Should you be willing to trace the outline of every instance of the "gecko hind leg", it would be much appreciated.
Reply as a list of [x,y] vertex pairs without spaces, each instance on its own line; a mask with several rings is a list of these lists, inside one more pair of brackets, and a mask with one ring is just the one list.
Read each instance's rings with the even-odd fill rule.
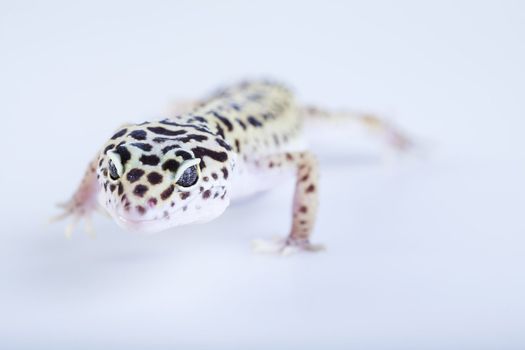
[[407,154],[419,149],[420,145],[413,138],[403,131],[387,120],[370,113],[347,111],[331,111],[311,106],[306,106],[301,108],[300,113],[307,123],[316,125],[329,123],[335,126],[340,126],[348,123],[352,123],[364,129],[368,132],[375,135],[387,146],[387,150],[395,152],[399,154]]
[[300,251],[308,251],[312,252],[324,249],[323,245],[314,245],[310,243],[310,238],[315,222],[318,205],[318,164],[316,159],[311,152],[295,152],[276,155],[267,157],[257,163],[259,167],[272,168],[289,168],[293,169],[296,176],[292,214],[293,215],[292,226],[290,233],[286,238],[278,238],[270,241],[262,240],[254,240],[253,247],[256,252],[265,253],[276,253],[284,255],[288,255]]

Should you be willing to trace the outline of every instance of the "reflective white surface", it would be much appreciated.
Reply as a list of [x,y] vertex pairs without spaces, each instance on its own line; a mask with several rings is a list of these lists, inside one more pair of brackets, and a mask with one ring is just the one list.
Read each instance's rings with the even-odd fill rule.
[[[84,3],[0,3],[0,111],[2,126],[0,272],[0,347],[37,349],[106,348],[139,349],[166,348],[251,348],[464,349],[519,349],[525,347],[525,238],[524,69],[525,8],[518,2],[483,4],[476,2],[402,3],[292,2],[265,1],[257,3],[211,2]],[[171,99],[199,96],[220,84],[240,78],[267,74],[292,84],[303,101],[335,107],[353,107],[385,114],[417,136],[432,150],[425,160],[406,159],[390,165],[381,164],[373,147],[360,143],[353,148],[326,133],[326,144],[318,149],[322,165],[320,216],[313,241],[327,245],[327,252],[286,258],[254,255],[249,248],[251,239],[285,234],[290,223],[291,182],[276,191],[231,208],[217,221],[147,236],[126,233],[105,217],[95,219],[96,240],[78,232],[71,241],[63,238],[64,223],[46,226],[46,219],[57,213],[53,204],[69,197],[98,146],[122,123],[161,116]]]

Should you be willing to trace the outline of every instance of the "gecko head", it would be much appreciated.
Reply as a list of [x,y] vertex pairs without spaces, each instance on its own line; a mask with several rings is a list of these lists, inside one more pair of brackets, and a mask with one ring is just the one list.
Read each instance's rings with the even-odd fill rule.
[[229,178],[234,162],[230,147],[208,129],[205,125],[172,122],[166,121],[126,126],[117,132],[107,143],[99,158],[97,173],[98,182],[101,187],[99,201],[120,226],[130,230],[146,232],[157,232],[172,227],[192,223],[208,221],[220,215],[229,204]]

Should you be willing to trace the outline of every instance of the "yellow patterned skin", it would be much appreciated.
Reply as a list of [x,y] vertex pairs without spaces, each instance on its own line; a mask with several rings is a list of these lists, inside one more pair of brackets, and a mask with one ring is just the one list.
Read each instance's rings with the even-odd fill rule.
[[315,157],[305,147],[302,130],[304,119],[323,114],[311,108],[299,108],[290,90],[280,84],[264,81],[241,83],[218,91],[209,97],[195,102],[189,110],[163,120],[123,126],[108,140],[89,167],[79,188],[70,201],[66,203],[64,216],[72,215],[76,219],[88,217],[97,206],[97,201],[124,228],[146,232],[155,232],[176,226],[212,220],[222,214],[232,200],[275,187],[287,176],[293,176],[296,181],[294,197],[291,202],[292,226],[287,237],[269,244],[259,242],[258,250],[288,253],[297,250],[319,250],[310,241],[318,205],[318,167]]

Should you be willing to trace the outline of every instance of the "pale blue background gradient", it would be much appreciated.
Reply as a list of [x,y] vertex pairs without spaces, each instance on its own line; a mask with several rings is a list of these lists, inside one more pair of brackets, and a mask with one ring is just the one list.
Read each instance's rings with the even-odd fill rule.
[[[370,349],[525,349],[525,97],[525,6],[520,1],[340,1],[121,1],[35,1],[0,1],[0,118],[1,122],[0,201],[0,349],[230,349],[235,348]],[[353,149],[324,131],[325,145],[318,148],[322,165],[321,204],[314,241],[328,245],[325,253],[288,258],[254,255],[250,249],[250,239],[285,234],[290,222],[291,182],[274,192],[232,208],[217,221],[149,236],[127,234],[103,216],[96,219],[97,238],[93,241],[80,231],[69,241],[63,238],[64,223],[46,225],[47,218],[58,213],[53,204],[69,197],[97,149],[119,124],[160,117],[173,99],[200,96],[220,84],[249,76],[273,76],[294,86],[300,100],[332,107],[355,107],[385,115],[418,137],[430,151],[426,159],[407,159],[387,166],[377,156],[377,149],[365,143]]]

